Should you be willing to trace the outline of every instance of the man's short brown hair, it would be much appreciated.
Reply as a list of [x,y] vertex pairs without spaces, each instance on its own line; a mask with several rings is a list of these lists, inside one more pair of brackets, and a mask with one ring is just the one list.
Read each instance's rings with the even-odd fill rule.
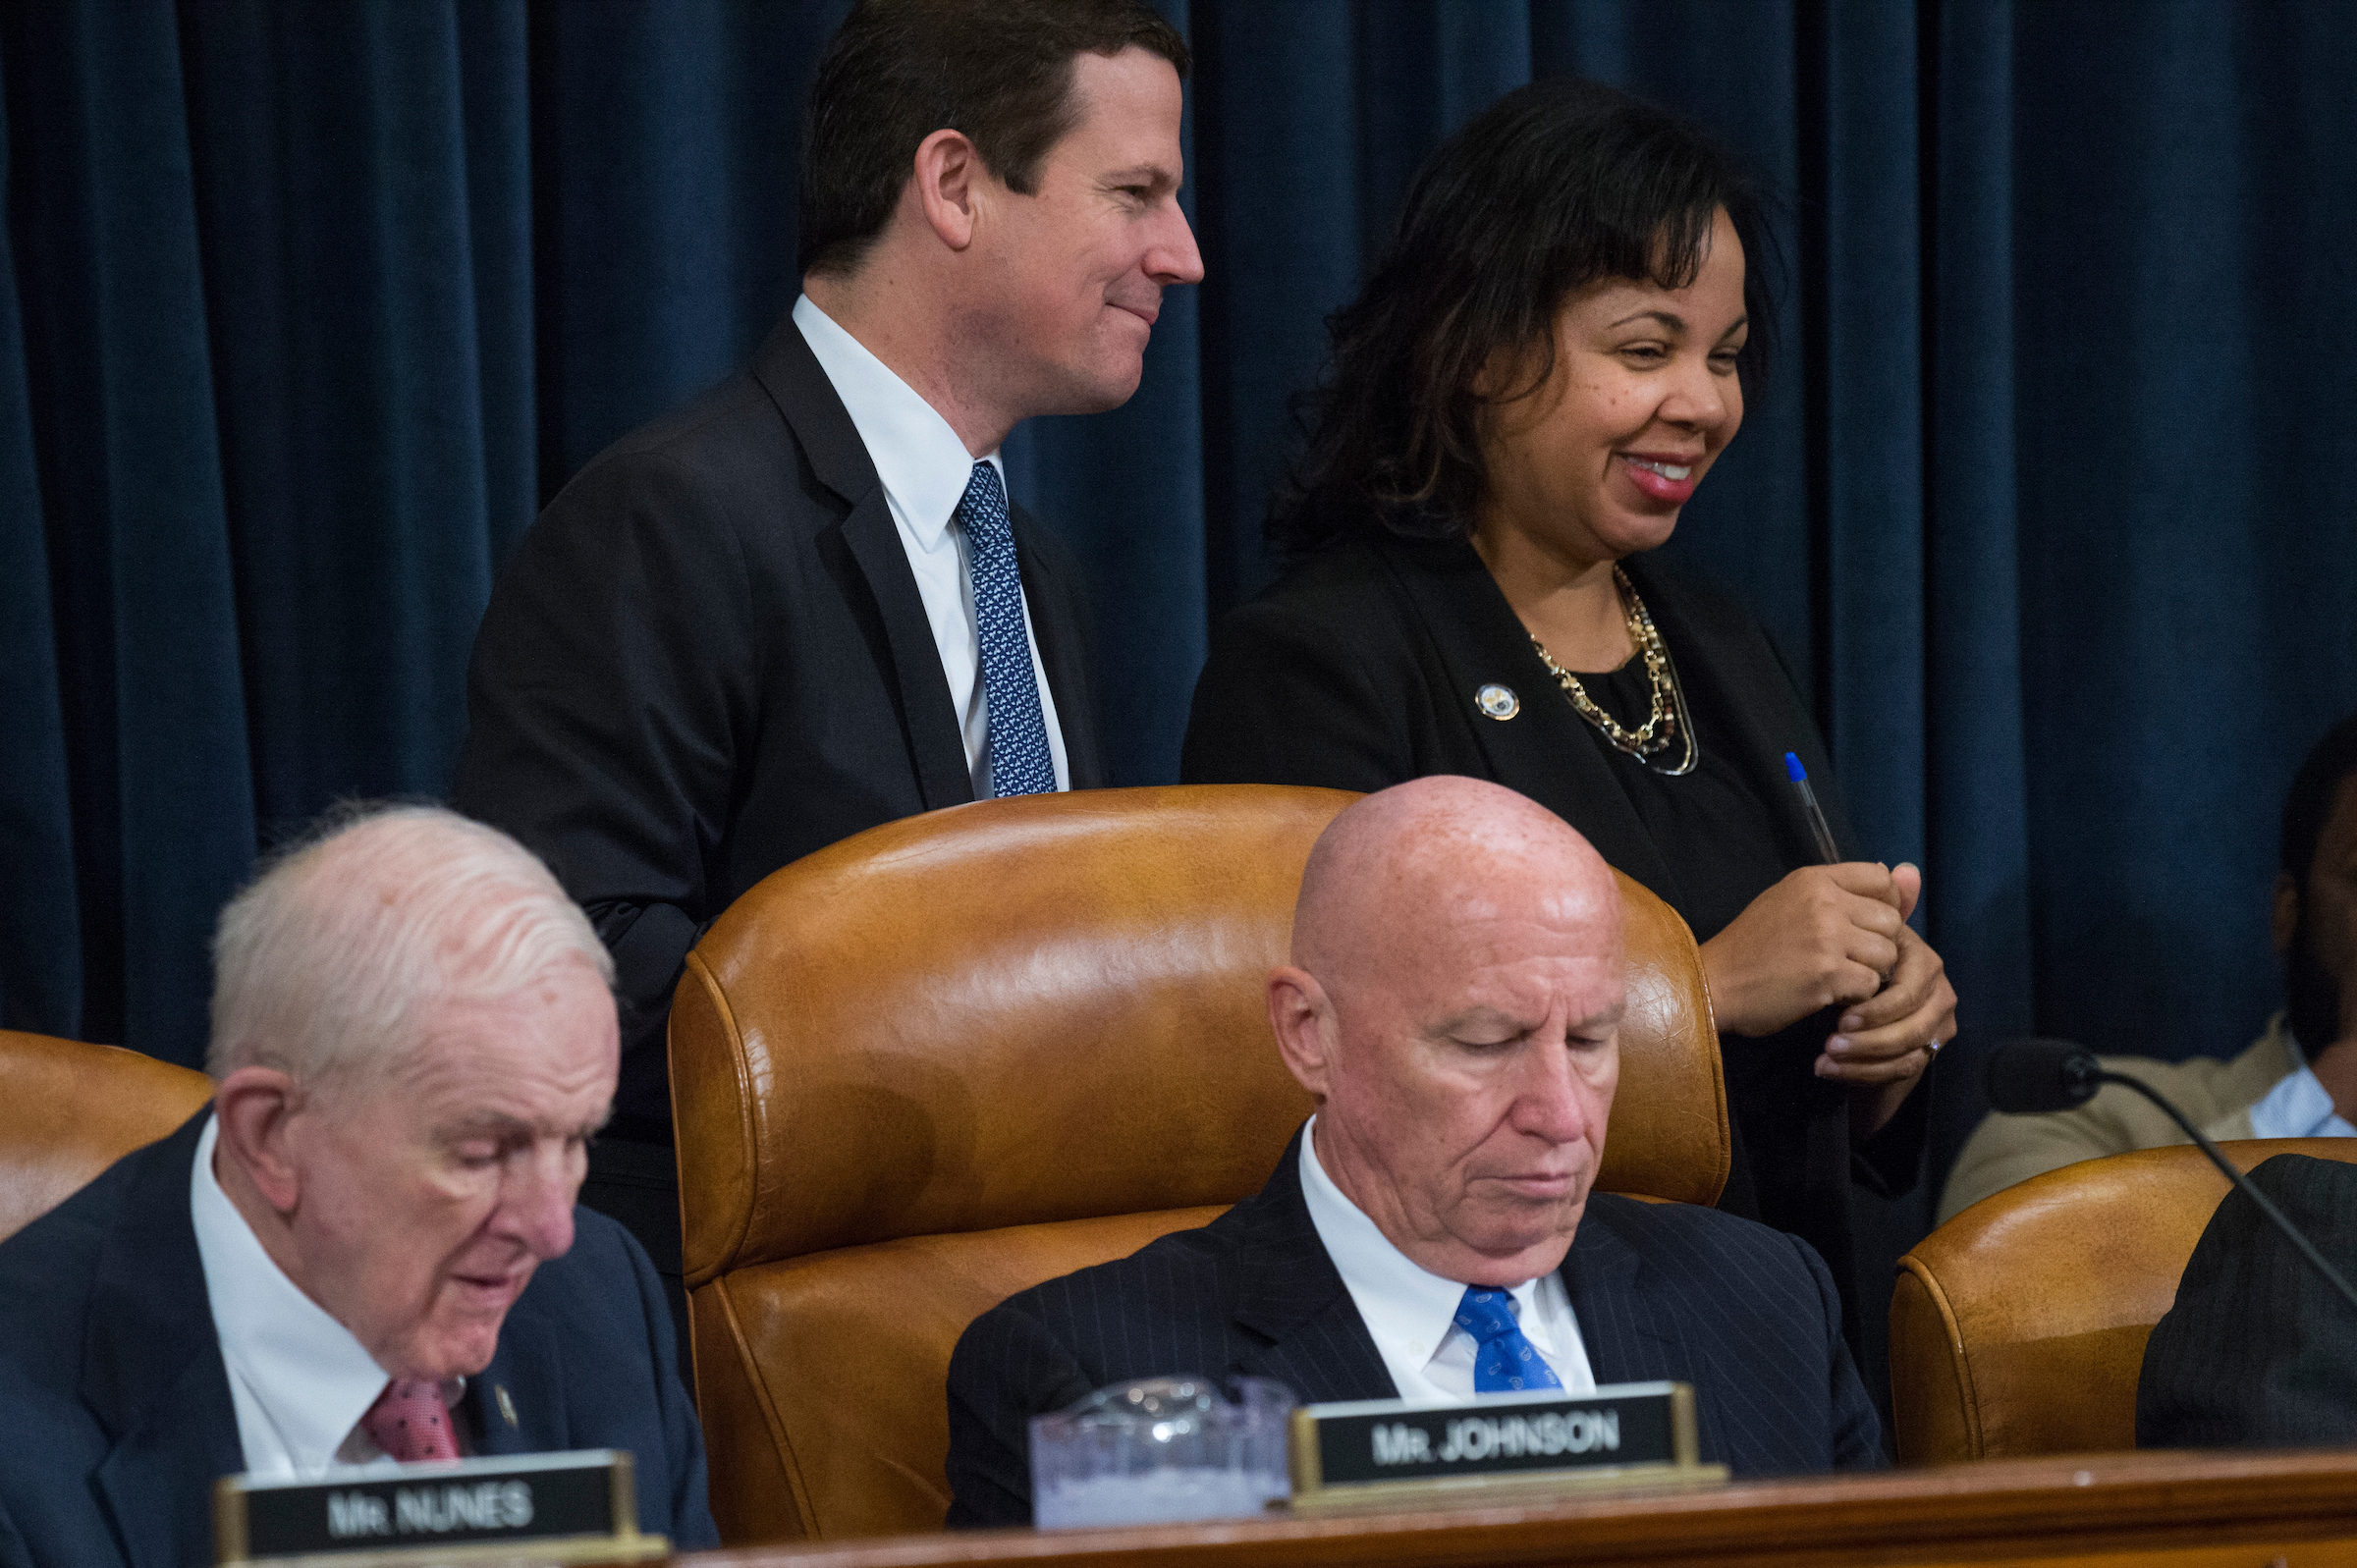
[[1170,62],[1183,81],[1191,61],[1180,34],[1142,0],[861,0],[828,46],[813,82],[805,124],[799,196],[798,266],[801,272],[849,273],[888,223],[911,172],[915,149],[935,130],[954,129],[969,137],[986,167],[1014,191],[1031,194],[1041,159],[1073,125],[1072,61],[1083,51],[1110,57],[1137,47]]

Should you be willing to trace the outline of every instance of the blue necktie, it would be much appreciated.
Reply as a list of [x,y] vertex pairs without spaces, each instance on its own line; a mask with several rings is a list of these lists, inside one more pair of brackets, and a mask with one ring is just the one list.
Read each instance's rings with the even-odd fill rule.
[[1518,1391],[1562,1387],[1562,1382],[1518,1325],[1509,1291],[1472,1286],[1467,1289],[1453,1320],[1477,1341],[1474,1372],[1475,1393]]
[[997,797],[1055,791],[1057,784],[1024,618],[1018,566],[1004,490],[996,469],[987,461],[977,461],[955,515],[967,535],[987,715],[991,787]]

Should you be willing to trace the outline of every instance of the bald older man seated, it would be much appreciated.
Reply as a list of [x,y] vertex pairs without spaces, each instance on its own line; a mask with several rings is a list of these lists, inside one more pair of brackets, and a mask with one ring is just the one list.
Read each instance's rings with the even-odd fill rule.
[[616,1222],[575,1207],[589,1138],[608,1116],[620,1054],[610,960],[590,925],[542,865],[504,835],[439,809],[411,806],[355,821],[282,859],[225,910],[217,932],[210,1105],[170,1137],[131,1155],[0,1247],[0,1565],[160,1566],[211,1561],[211,1483],[225,1473],[311,1479],[337,1463],[397,1463],[611,1446],[635,1454],[639,1526],[684,1545],[715,1544],[699,1432],[675,1365],[675,1331],[649,1259]]
[[1520,1386],[1507,1372],[1532,1351],[1547,1372],[1523,1382],[1584,1391],[1602,1384],[1675,1379],[1695,1386],[1700,1456],[1747,1477],[1880,1465],[1880,1428],[1840,1334],[1840,1305],[1827,1266],[1799,1239],[1715,1211],[1592,1194],[1617,1079],[1617,1026],[1624,1004],[1619,894],[1610,869],[1574,830],[1521,795],[1476,780],[1428,777],[1371,795],[1340,814],[1313,848],[1296,905],[1290,957],[1266,988],[1279,1051],[1318,1107],[1261,1192],[1205,1228],[1165,1237],[1125,1260],[1077,1272],[1016,1295],[973,1323],[957,1347],[949,1377],[951,1526],[1021,1525],[1031,1518],[1026,1421],[1120,1380],[1177,1374],[1273,1377],[1307,1401],[1401,1398],[1455,1401]]

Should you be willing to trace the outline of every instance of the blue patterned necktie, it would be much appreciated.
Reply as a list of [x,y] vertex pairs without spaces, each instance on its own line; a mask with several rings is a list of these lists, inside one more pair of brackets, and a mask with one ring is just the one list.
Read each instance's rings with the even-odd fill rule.
[[968,540],[982,676],[986,696],[991,787],[996,796],[1052,792],[1058,787],[1024,617],[1019,572],[1008,507],[1000,476],[989,461],[977,461],[955,514]]
[[1562,1382],[1518,1325],[1509,1291],[1469,1286],[1455,1311],[1453,1322],[1475,1339],[1474,1391],[1478,1393],[1562,1388]]

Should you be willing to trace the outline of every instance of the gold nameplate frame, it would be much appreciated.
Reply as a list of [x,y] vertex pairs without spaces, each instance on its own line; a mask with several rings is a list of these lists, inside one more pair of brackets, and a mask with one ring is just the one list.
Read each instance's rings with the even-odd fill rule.
[[670,1553],[667,1541],[637,1532],[632,1455],[602,1448],[566,1453],[487,1457],[436,1465],[339,1467],[320,1478],[294,1483],[226,1476],[213,1488],[217,1564],[270,1564],[277,1568],[397,1568],[432,1564],[624,1564],[662,1558]]
[[1723,1485],[1727,1467],[1699,1463],[1691,1385],[1666,1381],[1606,1386],[1578,1396],[1557,1389],[1488,1396],[1461,1404],[1389,1400],[1311,1405],[1292,1412],[1289,1442],[1294,1510],[1308,1512],[1471,1499],[1464,1494],[1687,1488]]

